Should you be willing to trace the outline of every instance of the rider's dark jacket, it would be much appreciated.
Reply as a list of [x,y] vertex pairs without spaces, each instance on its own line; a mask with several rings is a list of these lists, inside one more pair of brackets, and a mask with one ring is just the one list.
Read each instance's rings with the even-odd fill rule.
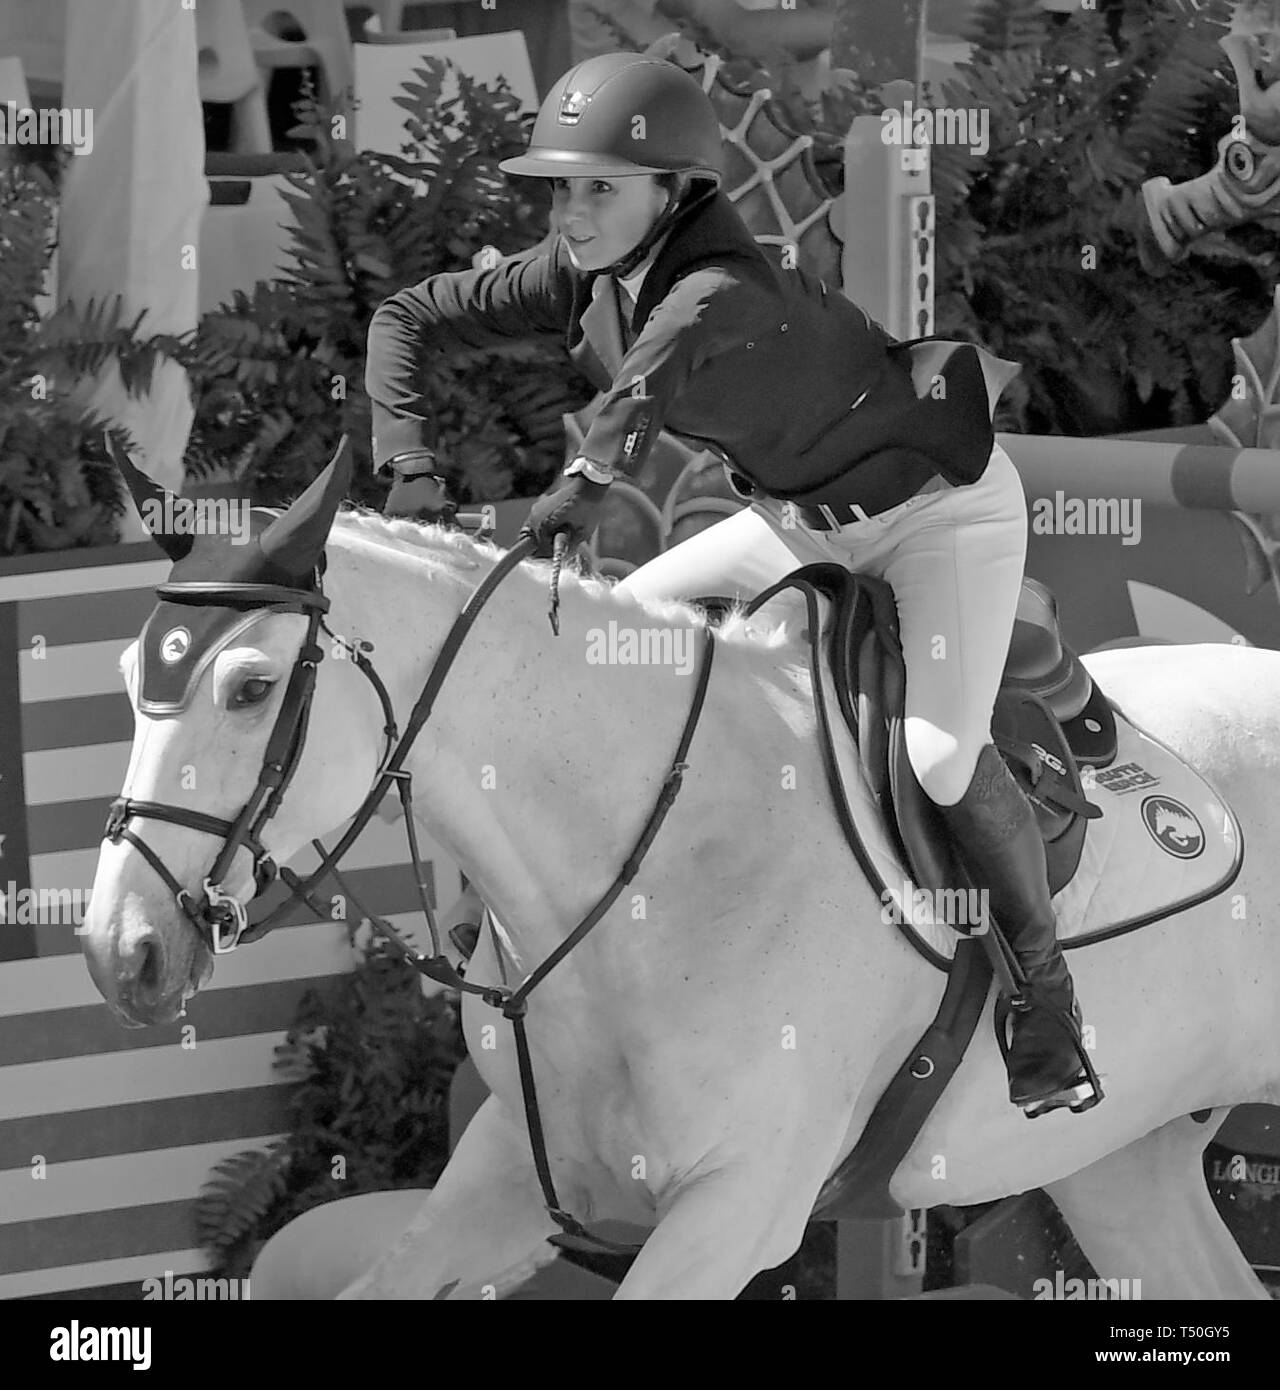
[[875,511],[907,498],[938,472],[955,484],[975,481],[985,469],[993,440],[987,396],[976,350],[966,346],[953,352],[931,390],[918,397],[903,348],[847,298],[801,270],[785,268],[779,248],[760,246],[723,193],[718,193],[671,231],[643,280],[629,347],[613,372],[593,311],[583,329],[596,274],[574,269],[561,236],[486,270],[437,274],[388,298],[372,317],[365,382],[372,405],[375,470],[402,451],[435,445],[435,429],[423,370],[431,354],[483,347],[542,333],[563,335],[572,361],[601,392],[579,453],[627,473],[635,473],[662,427],[696,444],[716,445],[739,472],[771,495],[807,504],[853,502]]

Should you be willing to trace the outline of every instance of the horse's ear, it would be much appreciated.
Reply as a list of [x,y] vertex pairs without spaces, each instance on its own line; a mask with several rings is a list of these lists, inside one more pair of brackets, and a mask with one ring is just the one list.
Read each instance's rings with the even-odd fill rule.
[[134,464],[129,454],[119,443],[113,431],[104,431],[104,442],[108,454],[124,478],[141,519],[153,537],[173,562],[178,562],[189,553],[194,539],[194,530],[172,534],[166,528],[164,519],[175,515],[182,508],[182,500],[157,483]]
[[676,30],[663,35],[652,41],[643,52],[642,56],[646,58],[654,58],[664,61],[676,61],[675,55],[682,47],[686,47],[683,36],[680,31]]
[[338,506],[347,494],[351,479],[351,462],[348,436],[344,434],[331,461],[299,498],[260,535],[259,544],[262,553],[286,572],[301,577],[309,575],[321,556]]

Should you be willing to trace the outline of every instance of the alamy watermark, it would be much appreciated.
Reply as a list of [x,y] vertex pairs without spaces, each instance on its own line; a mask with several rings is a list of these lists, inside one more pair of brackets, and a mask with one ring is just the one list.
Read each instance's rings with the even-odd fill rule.
[[0,925],[19,925],[72,924],[78,928],[82,926],[89,908],[90,890],[81,888],[34,888],[20,887],[11,879],[0,892]]
[[1142,503],[1140,498],[1098,497],[1081,498],[1067,497],[1062,490],[1057,490],[1052,497],[1038,497],[1031,505],[1031,530],[1038,535],[1080,535],[1121,536],[1124,546],[1140,543],[1142,527],[1141,515]]
[[57,1325],[50,1330],[50,1361],[132,1362],[134,1370],[148,1370],[151,1365],[151,1330],[150,1326],[108,1327],[81,1324],[74,1319],[67,1325]]
[[977,935],[985,930],[989,911],[989,889],[927,889],[916,887],[905,878],[898,888],[885,887],[880,896],[882,904],[881,921],[886,925],[901,925],[904,921],[916,926],[939,925],[968,929]]
[[160,1300],[169,1301],[250,1301],[250,1279],[177,1276],[170,1270],[165,1270],[163,1276],[153,1276],[142,1281],[142,1296],[144,1301]]
[[988,109],[943,107],[933,108],[918,108],[908,99],[902,109],[886,109],[881,115],[882,124],[881,139],[887,146],[918,147],[929,145],[950,145],[967,146],[971,155],[982,158],[990,150],[990,113]]
[[606,629],[596,627],[587,630],[587,663],[593,665],[663,665],[672,667],[678,674],[687,675],[694,670],[696,630],[661,626],[657,628],[634,628],[611,619]]
[[1046,1277],[1037,1278],[1033,1283],[1033,1299],[1038,1300],[1073,1301],[1141,1300],[1141,1278],[1068,1278],[1059,1269],[1052,1280]]
[[172,535],[216,535],[229,537],[232,544],[243,544],[249,541],[252,505],[248,498],[182,498],[166,493],[163,499],[147,498],[139,507],[141,518],[148,529]]
[[16,101],[10,100],[2,105],[3,122],[0,128],[0,144],[19,145],[70,146],[76,156],[91,155],[93,148],[93,110],[89,108],[20,108]]

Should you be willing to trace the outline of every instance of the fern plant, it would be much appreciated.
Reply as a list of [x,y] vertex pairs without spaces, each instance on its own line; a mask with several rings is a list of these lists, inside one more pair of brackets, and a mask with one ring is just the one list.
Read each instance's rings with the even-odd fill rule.
[[112,422],[77,403],[70,388],[111,361],[118,363],[124,387],[135,395],[147,391],[154,365],[177,346],[167,335],[142,336],[142,316],[130,323],[123,320],[119,300],[80,307],[69,301],[49,316],[41,317],[39,302],[52,259],[60,164],[56,158],[39,163],[15,159],[0,169],[0,556],[112,543],[123,503],[116,475],[103,446],[103,431]]
[[[127,322],[118,301],[66,304],[42,319],[36,306],[52,253],[59,163],[8,157],[0,168],[0,555],[111,543],[125,502],[101,439],[109,421],[76,405],[69,388],[115,363],[126,391],[144,396],[158,361],[174,359],[188,372],[196,413],[183,464],[195,479],[230,473],[259,504],[281,504],[305,488],[345,431],[356,449],[355,500],[376,504],[383,498],[369,467],[369,404],[363,386],[365,343],[371,314],[384,297],[437,271],[465,269],[486,243],[509,253],[530,247],[545,234],[546,210],[540,187],[514,186],[497,170],[498,161],[525,148],[528,122],[508,88],[488,89],[457,73],[457,95],[441,101],[447,64],[427,58],[400,96],[411,138],[398,153],[355,153],[328,140],[328,111],[304,101],[298,132],[314,149],[305,172],[289,176],[294,227],[290,269],[280,279],[239,291],[187,336],[145,335],[145,314]],[[493,353],[443,354],[427,368],[426,385],[440,429],[440,459],[459,501],[472,502],[539,493],[563,462],[562,414],[585,405],[592,392],[574,371],[560,341],[513,343]]]
[[362,948],[353,973],[305,995],[273,1065],[282,1080],[295,1083],[287,1104],[289,1134],[265,1149],[237,1153],[215,1166],[196,1203],[196,1236],[219,1277],[246,1277],[260,1246],[280,1227],[312,1207],[336,1199],[379,1190],[432,1187],[448,1157],[448,1085],[464,1052],[456,995],[423,996],[416,971],[380,940]]
[[1228,14],[1228,0],[1128,0],[1115,32],[1097,15],[1081,14],[1062,24],[1036,9],[1034,0],[978,0],[973,61],[940,95],[947,106],[990,111],[991,147],[983,157],[945,144],[932,150],[939,233],[937,245],[937,330],[982,342],[1023,365],[1016,428],[1041,433],[1098,434],[1203,421],[1220,403],[1230,386],[1229,338],[1251,331],[1266,313],[1280,266],[1272,237],[1254,227],[1205,239],[1190,258],[1157,279],[1142,267],[1137,240],[1145,216],[1139,187],[1157,173],[1179,183],[1209,169],[1237,107],[1235,83],[1217,42]]

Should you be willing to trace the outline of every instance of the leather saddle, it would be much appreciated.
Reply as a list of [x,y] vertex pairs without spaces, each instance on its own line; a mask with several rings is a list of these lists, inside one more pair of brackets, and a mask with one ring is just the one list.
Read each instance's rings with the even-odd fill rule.
[[[1080,766],[1106,767],[1116,757],[1117,735],[1113,710],[1077,656],[1062,639],[1055,600],[1049,588],[1034,579],[1024,578],[1010,647],[992,717],[992,739],[1034,807],[1045,846],[1051,892],[1056,894],[1070,881],[1079,865],[1088,820],[1102,815],[1083,793]],[[863,773],[918,885],[929,887],[952,887],[963,880],[940,814],[919,785],[907,757],[902,728],[905,675],[893,595],[886,581],[852,574],[840,566],[821,565],[798,571],[795,577],[809,579],[833,601],[827,634],[828,657],[843,715],[857,743]]]
[[[1085,798],[1080,767],[1106,767],[1116,758],[1117,734],[1113,708],[1061,634],[1056,601],[1048,586],[1028,576],[1023,581],[1009,651],[993,713],[993,741],[1033,805],[1045,845],[1051,891],[1056,894],[1069,882],[1079,865],[1087,823],[1102,813]],[[885,822],[918,886],[953,887],[963,879],[941,816],[918,782],[908,761],[902,727],[905,699],[905,665],[899,640],[896,603],[888,583],[827,562],[802,567],[754,600],[756,608],[784,588],[811,585],[832,604],[822,637],[841,712],[858,749],[861,768]],[[698,601],[714,611],[727,611],[728,600],[707,597]]]

